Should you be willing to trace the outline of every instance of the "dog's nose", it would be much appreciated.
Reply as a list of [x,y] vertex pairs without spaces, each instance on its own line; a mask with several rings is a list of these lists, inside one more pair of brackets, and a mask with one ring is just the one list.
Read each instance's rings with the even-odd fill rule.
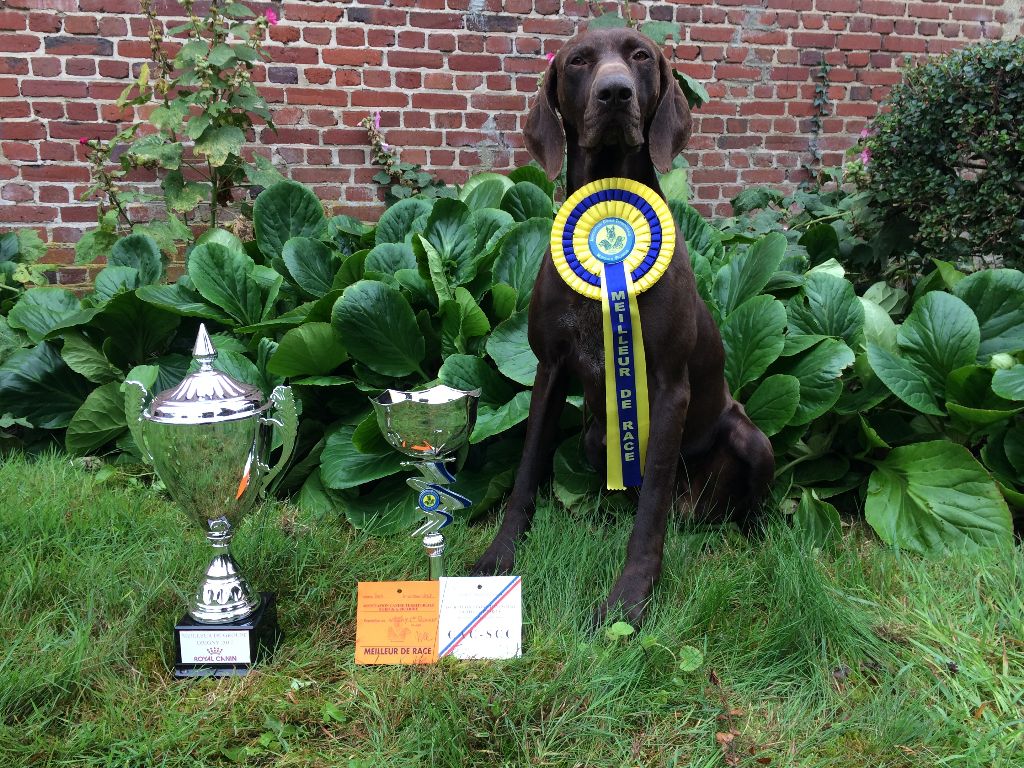
[[623,75],[615,74],[604,77],[595,83],[596,98],[602,105],[612,107],[624,106],[630,103],[634,94],[633,85],[630,79]]

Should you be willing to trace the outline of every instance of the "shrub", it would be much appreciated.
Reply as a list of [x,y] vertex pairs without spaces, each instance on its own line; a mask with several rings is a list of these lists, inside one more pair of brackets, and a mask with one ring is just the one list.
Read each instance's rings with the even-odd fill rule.
[[[307,509],[343,512],[354,525],[379,531],[408,529],[416,514],[398,455],[383,440],[366,396],[386,388],[416,388],[435,381],[482,390],[480,411],[457,487],[476,502],[467,514],[481,514],[510,488],[520,452],[536,364],[527,340],[527,310],[533,283],[547,248],[553,211],[552,186],[538,169],[527,167],[506,176],[479,174],[458,190],[456,199],[412,197],[392,205],[374,226],[343,216],[327,218],[311,189],[283,181],[262,192],[254,205],[254,241],[244,242],[222,229],[208,230],[189,254],[186,274],[173,285],[163,284],[159,249],[148,235],[132,234],[118,240],[92,294],[82,299],[58,287],[33,288],[23,293],[7,317],[8,350],[0,352],[0,445],[51,435],[76,454],[102,453],[137,461],[125,420],[120,383],[130,376],[157,392],[181,380],[200,319],[212,327],[220,369],[265,391],[285,381],[294,387],[303,412],[295,461],[277,487]],[[780,232],[720,232],[680,199],[669,203],[689,250],[699,289],[723,330],[729,386],[773,442],[778,462],[776,494],[812,542],[824,543],[838,531],[839,511],[863,510],[883,540],[911,549],[973,548],[1011,540],[1008,503],[1024,508],[1024,364],[1024,273],[1001,268],[965,276],[949,264],[912,296],[877,285],[859,297],[836,258],[832,213],[817,211],[794,242]],[[571,394],[555,461],[554,492],[565,505],[618,505],[624,494],[603,495],[603,482],[579,454],[583,398]]]
[[980,44],[950,53],[907,71],[904,82],[894,88],[888,101],[889,109],[874,120],[872,135],[865,140],[870,189],[898,215],[905,215],[917,226],[916,240],[931,255],[955,261],[1001,257],[1005,264],[1018,265],[1024,255],[1024,105],[1024,37],[1015,40]]

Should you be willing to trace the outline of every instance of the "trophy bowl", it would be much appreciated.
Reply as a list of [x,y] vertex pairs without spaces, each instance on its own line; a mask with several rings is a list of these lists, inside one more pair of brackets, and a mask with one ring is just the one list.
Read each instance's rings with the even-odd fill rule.
[[[174,501],[204,532],[215,552],[187,613],[201,624],[224,624],[244,620],[260,608],[260,597],[243,577],[228,549],[234,529],[290,458],[296,431],[296,412],[291,390],[279,386],[265,402],[261,391],[213,369],[212,364],[217,355],[204,326],[200,327],[194,354],[200,370],[186,377],[178,386],[150,398],[144,385],[137,381],[125,382],[125,397],[129,428],[142,454],[152,464]],[[283,451],[274,469],[267,464],[275,426],[281,431]]]
[[408,456],[425,460],[438,460],[457,450],[466,443],[475,420],[480,390],[464,391],[441,384],[422,391],[405,391],[389,389],[371,400],[381,429],[386,439],[395,449]]

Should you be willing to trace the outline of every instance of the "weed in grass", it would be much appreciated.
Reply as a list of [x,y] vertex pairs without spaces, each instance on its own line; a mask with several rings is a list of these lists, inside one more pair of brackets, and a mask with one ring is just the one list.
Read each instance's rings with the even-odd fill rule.
[[[331,516],[308,516],[285,504],[268,503],[249,516],[236,537],[237,557],[256,586],[277,591],[286,640],[272,660],[245,679],[180,682],[171,679],[171,630],[208,555],[205,542],[168,500],[147,487],[82,471],[58,455],[32,461],[10,456],[0,469],[0,760],[0,765],[97,766],[638,766],[1000,766],[1022,765],[1024,658],[1021,593],[1024,556],[1020,550],[924,560],[880,546],[862,526],[854,526],[832,551],[811,551],[778,519],[759,534],[746,539],[728,528],[683,525],[668,535],[664,573],[644,626],[624,641],[590,630],[590,615],[617,576],[632,521],[628,515],[604,515],[605,500],[574,514],[543,500],[518,562],[524,581],[524,657],[492,662],[446,662],[423,668],[355,667],[353,658],[356,581],[420,577],[423,570],[421,545],[407,536],[373,540]],[[447,538],[453,572],[468,567],[494,534],[494,523],[456,527]],[[680,648],[689,645],[703,653],[703,664],[691,672],[679,669]]]

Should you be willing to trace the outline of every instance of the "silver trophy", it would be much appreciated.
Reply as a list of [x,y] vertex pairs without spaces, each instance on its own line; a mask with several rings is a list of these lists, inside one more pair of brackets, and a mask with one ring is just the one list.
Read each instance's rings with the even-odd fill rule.
[[[257,645],[278,633],[273,595],[255,593],[228,550],[235,527],[289,460],[295,441],[297,418],[292,391],[279,385],[265,402],[261,390],[239,382],[212,367],[217,354],[204,327],[200,327],[193,354],[199,368],[178,385],[155,396],[146,404],[149,394],[139,381],[125,382],[125,399],[128,425],[140,452],[153,466],[174,500],[204,532],[215,553],[187,611],[189,617],[175,628],[179,651],[177,674],[188,677],[193,667],[228,665],[243,673],[259,652]],[[212,627],[226,631],[204,633],[212,641],[191,656],[187,651],[199,634],[182,634]],[[282,454],[273,469],[268,464],[274,427],[280,432]],[[227,631],[228,626],[247,635],[243,640]],[[250,648],[248,655],[240,648],[248,641]],[[234,637],[236,653],[231,653],[230,643]]]
[[390,389],[371,399],[381,431],[393,448],[416,460],[403,462],[403,466],[415,467],[423,476],[408,479],[407,484],[418,493],[417,504],[425,519],[423,523],[412,535],[422,535],[428,562],[428,578],[437,579],[444,575],[444,536],[439,532],[453,521],[453,511],[471,506],[471,500],[447,487],[456,480],[446,465],[454,459],[451,455],[467,442],[475,422],[480,390],[465,391],[439,385],[421,391],[403,391]]

